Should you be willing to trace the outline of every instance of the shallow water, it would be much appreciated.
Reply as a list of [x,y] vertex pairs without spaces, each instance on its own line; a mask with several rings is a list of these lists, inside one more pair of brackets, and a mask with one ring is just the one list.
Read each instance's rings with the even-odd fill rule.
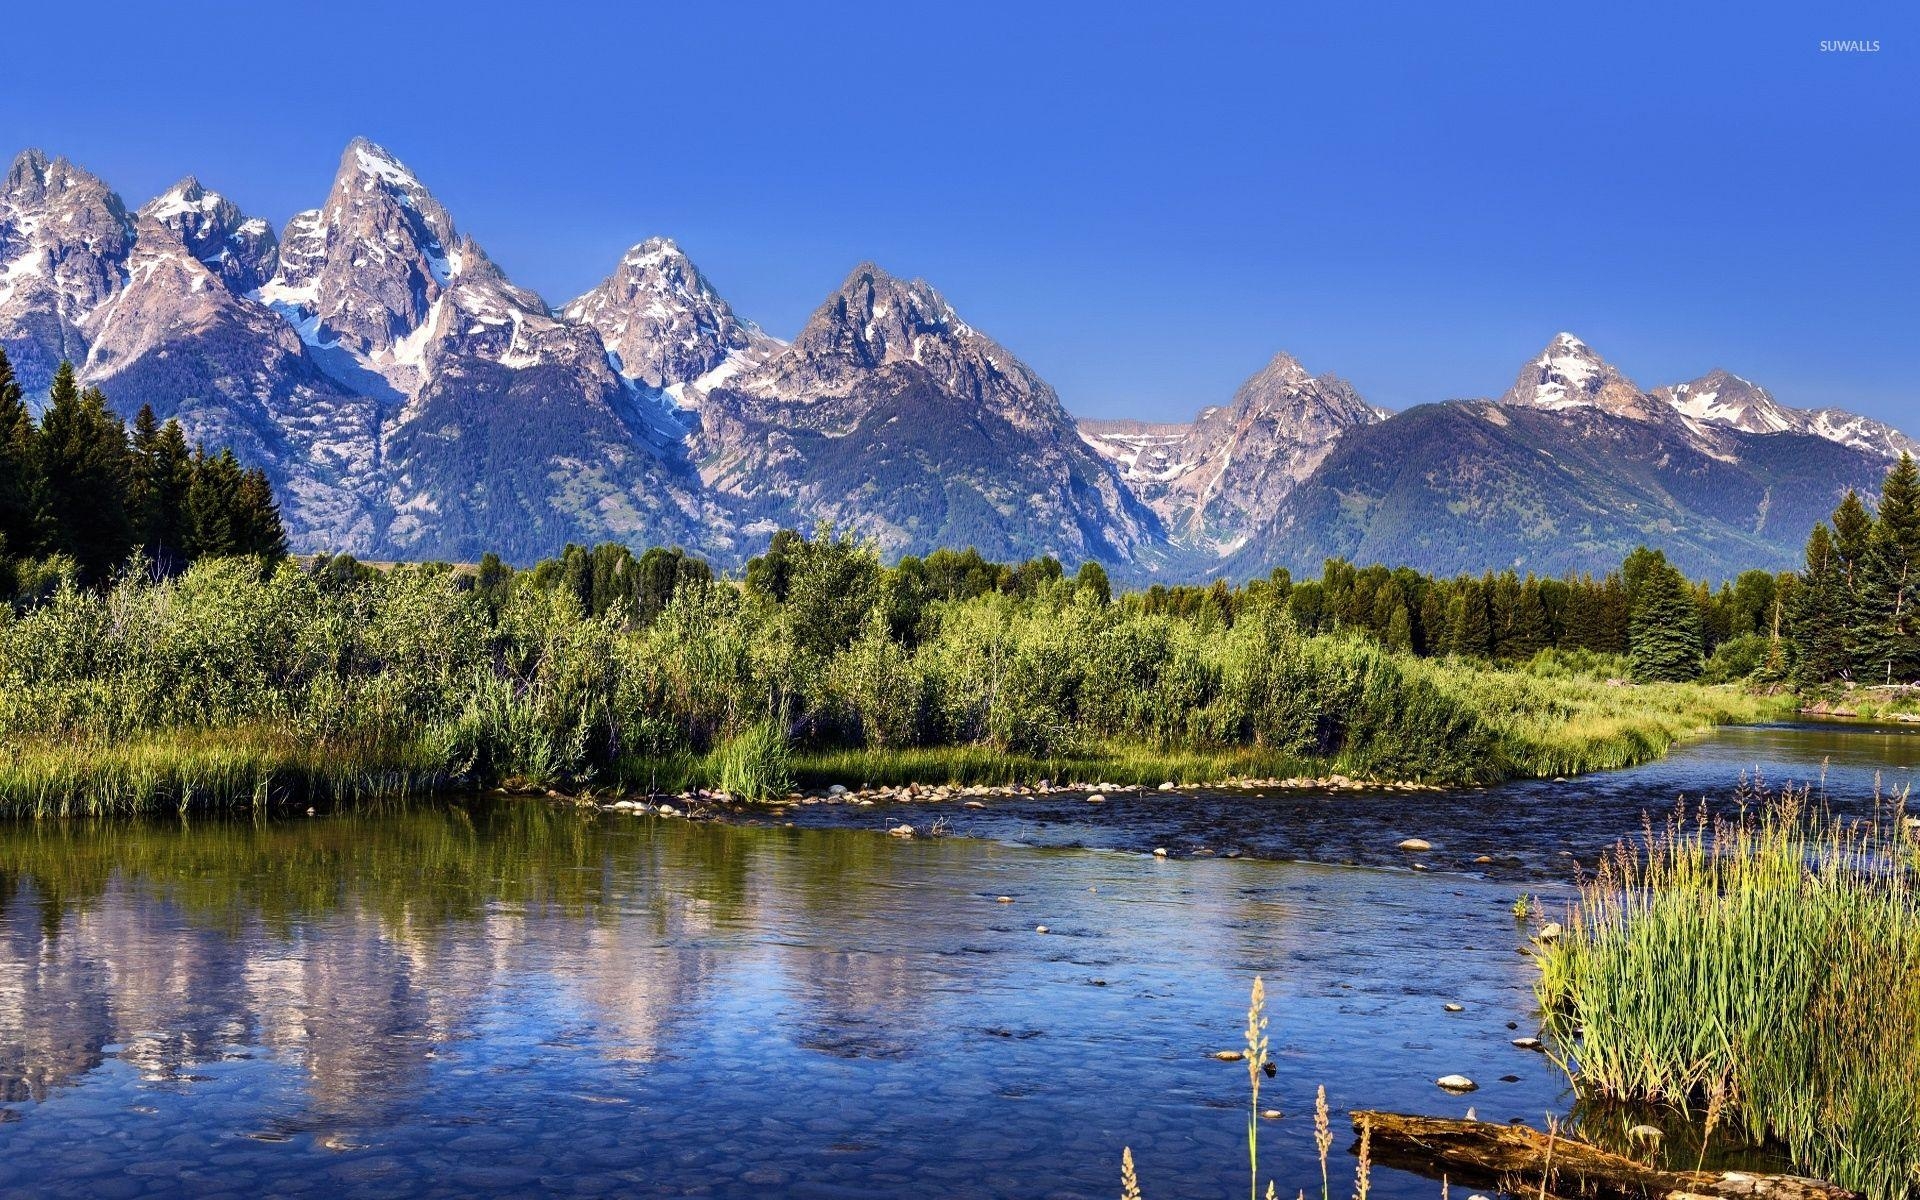
[[[1805,786],[1813,804],[1860,816],[1899,799],[1920,766],[1920,726],[1809,721],[1725,729],[1680,746],[1666,759],[1635,769],[1556,780],[1532,780],[1441,793],[1349,788],[1328,790],[1195,790],[1107,793],[1104,803],[1090,806],[1083,791],[997,799],[982,810],[944,803],[797,806],[782,818],[806,827],[882,828],[905,821],[924,831],[938,818],[956,835],[1043,846],[1144,852],[1163,847],[1173,856],[1227,856],[1455,871],[1528,885],[1571,879],[1574,862],[1590,866],[1624,836],[1639,832],[1645,814],[1658,825],[1684,800],[1688,811],[1734,812],[1742,776],[1772,792]],[[1433,852],[1410,855],[1395,848],[1409,837],[1430,842]]]
[[[1559,850],[1632,831],[1643,808],[1728,784],[1758,763],[1772,780],[1826,775],[1836,805],[1867,803],[1873,766],[1920,762],[1920,737],[1825,726],[1728,731],[1640,771],[1452,795],[1289,797],[1118,798],[1101,808],[941,810],[977,838],[899,841],[867,829],[738,827],[513,805],[456,805],[251,823],[95,822],[0,828],[0,1192],[53,1196],[308,1195],[1113,1196],[1121,1146],[1132,1145],[1149,1197],[1221,1196],[1245,1186],[1246,1067],[1206,1057],[1238,1043],[1251,976],[1266,977],[1278,1077],[1263,1083],[1262,1164],[1286,1194],[1316,1185],[1311,1096],[1323,1082],[1334,1104],[1541,1121],[1569,1105],[1564,1079],[1543,1057],[1508,1044],[1532,1030],[1531,971],[1509,908],[1515,883],[1448,871],[1485,846],[1512,848],[1545,891],[1565,874]],[[1430,872],[1010,845],[1011,838],[1139,847],[1173,830],[1272,855],[1400,862],[1393,842],[1414,833],[1437,842]],[[1383,1197],[1434,1197],[1436,1184],[1382,1169],[1374,1188]],[[878,810],[806,809],[805,820],[880,823]],[[1344,1195],[1350,1137],[1337,1117],[1333,1189]],[[1472,1096],[1448,1096],[1431,1081],[1457,1071],[1481,1082]]]

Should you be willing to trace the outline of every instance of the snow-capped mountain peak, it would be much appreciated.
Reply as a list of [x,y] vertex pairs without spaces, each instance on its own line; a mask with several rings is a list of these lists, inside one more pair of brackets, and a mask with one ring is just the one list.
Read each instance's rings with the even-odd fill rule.
[[1837,408],[1801,409],[1780,403],[1765,387],[1719,368],[1697,379],[1656,389],[1651,395],[1696,422],[1762,434],[1785,432],[1808,434],[1890,457],[1920,449],[1920,444],[1883,422]]
[[217,192],[205,188],[196,177],[189,175],[143,206],[137,215],[155,221],[174,232],[192,255],[220,277],[229,289],[244,294],[263,286],[278,267],[278,242],[268,221],[247,217],[234,203]]
[[1542,352],[1524,366],[1514,384],[1500,400],[1505,404],[1559,411],[1588,407],[1639,420],[1672,420],[1672,410],[1649,397],[1580,338],[1569,332],[1558,333]]
[[780,346],[778,342],[738,315],[673,240],[654,236],[632,246],[607,279],[563,308],[561,316],[596,329],[614,366],[624,377],[646,388],[666,391],[677,404],[697,404],[697,392],[742,368],[759,363]]
[[1804,426],[1763,387],[1724,370],[1717,368],[1697,380],[1655,390],[1653,395],[1666,401],[1682,414],[1695,420],[1730,426],[1754,433],[1770,433],[1796,429]]

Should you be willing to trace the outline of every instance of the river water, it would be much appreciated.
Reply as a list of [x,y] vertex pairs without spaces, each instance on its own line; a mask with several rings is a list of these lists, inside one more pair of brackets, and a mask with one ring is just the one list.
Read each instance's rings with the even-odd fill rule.
[[[1823,780],[1828,803],[1852,811],[1904,786],[1920,757],[1920,734],[1899,728],[1805,725],[1725,730],[1640,770],[1447,794],[1119,796],[1098,807],[1070,795],[940,808],[958,836],[904,841],[878,832],[890,820],[928,821],[928,809],[796,808],[798,826],[700,823],[489,802],[268,820],[41,823],[0,828],[0,1193],[41,1196],[486,1195],[1103,1197],[1117,1194],[1120,1148],[1131,1145],[1148,1197],[1231,1196],[1246,1186],[1247,1069],[1209,1056],[1240,1043],[1250,980],[1265,977],[1277,1076],[1262,1083],[1261,1167],[1285,1195],[1319,1186],[1310,1109],[1322,1083],[1336,1111],[1332,1191],[1352,1190],[1348,1106],[1543,1122],[1572,1106],[1564,1076],[1542,1055],[1510,1045],[1536,1030],[1524,933],[1508,911],[1518,890],[1559,898],[1574,866],[1686,795],[1730,796],[1742,770],[1776,783]],[[1437,1197],[1437,1183],[1383,1168],[1373,1178],[1381,1197]],[[1432,1081],[1466,1073],[1480,1090],[1452,1096]],[[1393,849],[1407,835],[1435,844],[1417,857]],[[1583,1115],[1594,1137],[1626,1118]]]

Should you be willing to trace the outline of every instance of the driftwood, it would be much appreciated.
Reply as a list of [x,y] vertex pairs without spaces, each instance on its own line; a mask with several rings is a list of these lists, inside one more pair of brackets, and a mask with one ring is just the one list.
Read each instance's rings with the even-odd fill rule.
[[1686,1200],[1708,1197],[1730,1200],[1860,1200],[1859,1194],[1825,1182],[1796,1176],[1736,1171],[1664,1171],[1585,1143],[1519,1126],[1359,1110],[1351,1114],[1356,1133],[1368,1128],[1372,1156],[1377,1163],[1435,1177],[1443,1175],[1460,1184],[1498,1188],[1530,1197],[1599,1197],[1611,1200]]

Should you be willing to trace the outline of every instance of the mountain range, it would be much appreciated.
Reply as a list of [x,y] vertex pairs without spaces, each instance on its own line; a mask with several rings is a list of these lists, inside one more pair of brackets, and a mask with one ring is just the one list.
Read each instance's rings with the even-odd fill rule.
[[681,545],[733,567],[778,528],[829,521],[874,540],[887,556],[971,545],[993,558],[1097,559],[1129,579],[1259,575],[1278,565],[1310,571],[1331,554],[1447,572],[1509,566],[1544,572],[1605,568],[1641,541],[1663,546],[1693,572],[1712,575],[1791,562],[1808,528],[1850,487],[1869,490],[1911,440],[1888,425],[1837,409],[1798,410],[1725,370],[1645,391],[1568,333],[1554,338],[1498,400],[1451,401],[1390,413],[1283,353],[1188,425],[1075,419],[1035,371],[964,319],[926,281],[898,279],[872,263],[857,266],[786,343],[739,315],[673,241],[652,237],[630,248],[600,285],[559,307],[512,281],[409,169],[383,148],[358,138],[346,148],[325,199],[278,231],[189,176],[135,211],[87,170],[32,149],[16,157],[0,194],[0,338],[28,394],[43,398],[57,363],[68,359],[125,414],[143,404],[268,469],[297,548],[392,558],[548,557],[567,541]]

